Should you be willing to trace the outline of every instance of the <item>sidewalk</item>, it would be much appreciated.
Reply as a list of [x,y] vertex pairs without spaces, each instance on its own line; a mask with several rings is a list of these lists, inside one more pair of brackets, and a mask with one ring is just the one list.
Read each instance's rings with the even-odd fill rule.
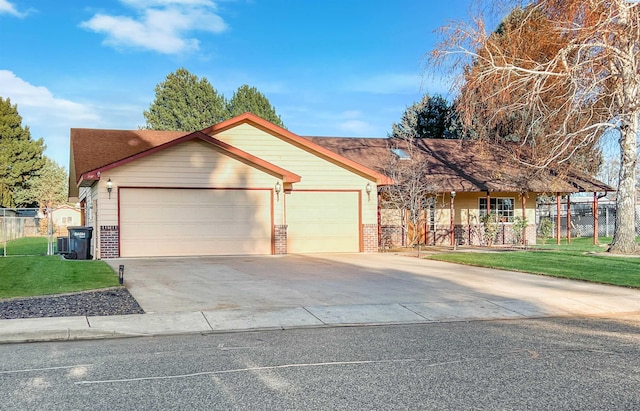
[[536,304],[516,299],[474,300],[401,304],[318,306],[293,307],[253,310],[242,309],[186,312],[158,313],[119,316],[69,317],[0,320],[0,343],[76,340],[144,336],[150,336],[259,330],[274,330],[307,327],[320,327],[426,323],[481,320],[502,320],[531,318],[576,316],[615,317],[640,322],[640,299],[631,297],[625,298],[602,297],[585,300],[570,298],[541,302]]

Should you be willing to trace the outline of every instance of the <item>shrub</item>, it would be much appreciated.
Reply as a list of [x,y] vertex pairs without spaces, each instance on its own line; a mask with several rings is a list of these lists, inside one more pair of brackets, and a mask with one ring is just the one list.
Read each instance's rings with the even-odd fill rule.
[[540,222],[538,227],[539,233],[542,239],[542,243],[545,244],[547,239],[551,237],[553,230],[553,223],[550,218],[542,218],[541,217]]
[[518,217],[517,215],[514,219],[513,226],[514,238],[515,244],[522,244],[522,243],[524,232],[528,224],[528,223],[526,218]]

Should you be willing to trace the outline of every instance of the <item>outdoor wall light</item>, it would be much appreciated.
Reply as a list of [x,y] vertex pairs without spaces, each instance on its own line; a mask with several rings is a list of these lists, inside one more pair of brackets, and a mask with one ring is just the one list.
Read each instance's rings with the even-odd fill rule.
[[451,192],[450,194],[452,199],[456,197],[456,191],[451,191]]
[[106,184],[109,197],[109,199],[111,198],[111,194],[113,187],[113,183],[110,178],[109,178]]
[[373,188],[370,182],[368,182],[365,188],[367,194],[370,201],[370,196],[373,189]]
[[282,189],[282,186],[280,182],[281,181],[277,181],[277,182],[274,189],[278,200],[279,200],[279,195]]

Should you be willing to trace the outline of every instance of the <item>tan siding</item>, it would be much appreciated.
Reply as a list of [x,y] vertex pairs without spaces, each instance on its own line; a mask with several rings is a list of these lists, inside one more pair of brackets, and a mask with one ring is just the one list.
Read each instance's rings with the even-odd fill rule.
[[[118,187],[175,187],[200,188],[273,188],[278,178],[254,167],[227,156],[211,145],[200,141],[189,141],[148,156],[108,171],[103,174],[99,183],[100,198],[107,200],[100,203],[101,225],[118,225],[117,209],[118,193]],[[109,178],[113,181],[113,190],[109,201],[106,184]]]
[[[456,209],[455,218],[455,224],[479,224],[479,198],[486,198],[486,193],[457,193],[454,204]],[[522,197],[519,193],[497,192],[491,192],[491,198],[514,198],[514,217],[522,217]],[[529,224],[535,224],[535,217],[536,197],[535,193],[529,193],[526,199],[526,217]],[[443,210],[443,218],[447,220],[444,224],[448,224],[449,218],[449,195],[446,195],[446,210]],[[441,220],[439,223],[442,224]]]
[[[486,193],[475,193],[457,192],[454,203],[455,210],[454,212],[456,225],[472,225],[479,224],[479,198],[486,198]],[[436,206],[435,215],[436,225],[443,226],[448,226],[450,223],[450,194],[438,194],[436,198]],[[491,193],[491,197],[513,198],[515,202],[514,205],[514,217],[522,217],[521,201],[522,197],[519,193]],[[526,200],[526,217],[529,224],[535,224],[536,193],[528,193]],[[399,224],[396,217],[388,211],[382,214],[383,220],[383,224]]]
[[318,189],[323,190],[361,190],[363,199],[362,210],[363,224],[377,224],[377,200],[375,184],[370,200],[367,196],[365,189],[366,185],[369,180],[355,173],[281,139],[247,124],[242,124],[231,129],[215,135],[216,138],[241,149],[255,156],[302,176],[301,182],[295,184],[295,189],[300,190]]

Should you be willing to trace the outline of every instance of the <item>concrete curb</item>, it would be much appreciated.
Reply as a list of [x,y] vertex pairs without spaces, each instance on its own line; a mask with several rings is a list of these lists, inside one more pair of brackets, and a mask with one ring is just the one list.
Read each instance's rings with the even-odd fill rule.
[[237,309],[189,312],[153,313],[134,315],[83,317],[85,316],[4,320],[0,320],[0,343],[13,343],[80,340],[153,336],[203,334],[308,328],[421,324],[469,321],[510,320],[558,317],[613,318],[625,318],[631,321],[640,321],[640,308],[615,310],[610,307],[587,310],[581,303],[576,311],[559,307],[534,310],[530,306],[514,300],[493,301],[485,300],[395,304],[328,306],[290,307],[267,309]]

